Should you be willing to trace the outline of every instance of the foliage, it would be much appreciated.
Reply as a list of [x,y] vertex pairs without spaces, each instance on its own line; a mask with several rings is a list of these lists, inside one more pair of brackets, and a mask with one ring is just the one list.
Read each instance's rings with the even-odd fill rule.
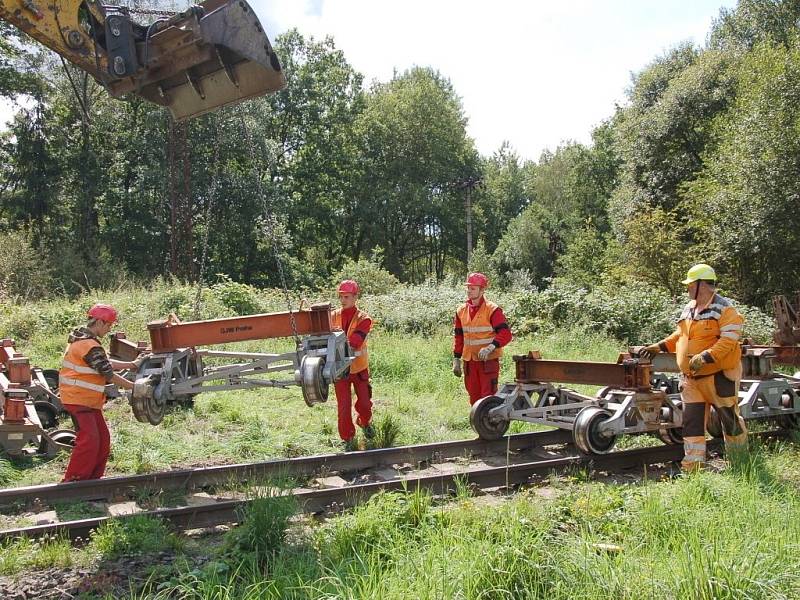
[[704,171],[696,181],[687,184],[687,200],[705,234],[704,246],[725,275],[725,284],[744,300],[767,304],[772,294],[793,292],[797,286],[797,276],[800,271],[800,256],[786,250],[800,244],[800,213],[797,209],[800,198],[796,190],[797,174],[800,170],[800,114],[798,108],[800,77],[800,50],[760,45],[755,48],[742,63],[739,72],[740,90],[735,104],[729,112],[715,122],[715,132],[719,142],[719,150],[707,158]]
[[28,300],[47,297],[58,290],[53,290],[51,269],[46,257],[41,254],[33,245],[30,234],[22,230],[3,233],[3,238],[7,248],[13,251],[0,254],[0,300],[28,301]]
[[640,281],[630,281],[623,285],[600,285],[592,289],[583,288],[567,281],[555,280],[549,287],[541,291],[522,295],[518,298],[519,306],[511,315],[518,323],[519,333],[534,332],[547,332],[559,327],[582,328],[590,332],[602,332],[633,345],[660,339],[672,331],[679,306],[669,295]]
[[689,266],[701,262],[712,262],[696,252],[685,240],[690,237],[688,233],[689,228],[678,219],[674,213],[666,212],[660,208],[656,208],[651,211],[641,213],[628,220],[623,227],[626,242],[624,247],[629,270],[636,278],[649,283],[655,287],[667,290],[674,295],[680,294],[684,287],[681,283]]
[[331,277],[331,287],[337,288],[339,283],[346,279],[355,280],[358,284],[362,294],[374,295],[379,294],[387,294],[393,291],[400,283],[396,277],[382,266],[383,260],[383,250],[378,247],[373,249],[369,258],[363,257],[356,261],[349,259],[344,263],[340,270]]
[[246,315],[264,312],[258,297],[258,290],[251,286],[244,284],[234,282],[228,277],[220,274],[218,282],[211,286],[211,292],[218,301],[235,315]]
[[0,545],[0,575],[11,575],[28,570],[54,568],[67,568],[73,565],[74,560],[70,541],[64,537],[59,536],[51,539],[46,538],[38,540],[25,537],[8,541]]
[[566,251],[558,257],[556,271],[558,276],[579,286],[589,289],[601,281],[604,274],[609,267],[610,258],[606,247],[614,242],[599,232],[595,227],[588,224],[583,228],[576,232],[567,245]]

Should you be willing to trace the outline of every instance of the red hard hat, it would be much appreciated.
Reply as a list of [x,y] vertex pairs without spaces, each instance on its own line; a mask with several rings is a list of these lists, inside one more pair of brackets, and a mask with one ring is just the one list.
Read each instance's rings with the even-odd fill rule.
[[348,293],[357,294],[359,293],[359,288],[357,282],[353,280],[345,280],[340,283],[338,290],[338,294]]
[[87,314],[89,318],[97,319],[112,324],[116,322],[118,318],[118,311],[113,306],[106,304],[98,303],[90,308]]
[[483,288],[488,288],[489,284],[489,280],[484,274],[477,272],[468,275],[465,285],[475,285],[479,286]]

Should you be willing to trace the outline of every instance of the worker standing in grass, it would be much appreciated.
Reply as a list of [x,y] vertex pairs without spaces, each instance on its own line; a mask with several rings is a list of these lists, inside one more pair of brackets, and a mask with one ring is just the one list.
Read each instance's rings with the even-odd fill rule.
[[732,456],[747,451],[747,427],[739,413],[738,392],[742,373],[740,341],[744,320],[730,300],[716,293],[716,273],[708,264],[697,264],[690,269],[683,283],[688,286],[689,302],[680,315],[675,332],[668,337],[643,349],[640,354],[648,359],[660,352],[675,352],[682,375],[684,457],[682,464],[683,470],[692,471],[702,468],[706,454],[705,430],[711,404],[714,406],[721,422],[727,453]]
[[133,390],[134,384],[113,371],[138,368],[138,361],[130,362],[110,360],[99,340],[108,333],[118,318],[117,309],[107,304],[95,304],[88,312],[87,326],[77,328],[70,334],[59,375],[60,398],[65,410],[73,417],[77,431],[77,437],[63,481],[97,479],[103,476],[110,451],[110,435],[102,410],[107,398],[107,385]]
[[485,299],[484,292],[489,284],[488,278],[482,273],[471,273],[466,280],[467,299],[464,305],[459,308],[454,319],[453,373],[458,377],[464,376],[464,381],[471,405],[479,399],[494,394],[497,390],[502,350],[512,339],[512,334],[502,310],[497,304]]
[[339,283],[338,292],[341,308],[332,312],[332,327],[346,332],[349,345],[355,356],[347,376],[335,382],[338,412],[338,429],[340,437],[345,443],[345,451],[351,451],[357,448],[355,436],[356,432],[352,417],[352,405],[351,386],[355,391],[356,397],[355,408],[357,415],[357,422],[368,441],[374,437],[374,429],[371,424],[372,414],[372,391],[370,381],[366,338],[370,331],[372,324],[371,318],[356,306],[359,292],[358,284],[352,280],[346,280]]

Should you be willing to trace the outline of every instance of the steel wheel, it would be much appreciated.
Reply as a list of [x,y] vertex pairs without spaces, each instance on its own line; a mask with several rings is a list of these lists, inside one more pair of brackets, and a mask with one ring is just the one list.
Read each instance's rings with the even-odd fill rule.
[[473,429],[482,440],[496,440],[501,438],[506,432],[510,424],[510,420],[500,419],[492,419],[489,414],[491,410],[505,403],[504,399],[498,396],[488,396],[478,400],[471,408],[470,415],[470,422]]
[[682,428],[663,428],[658,430],[658,436],[665,444],[672,445],[682,445],[683,441]]
[[323,377],[323,370],[325,362],[322,357],[305,356],[301,361],[300,370],[300,382],[304,400],[309,407],[327,401],[329,388]]
[[63,430],[58,430],[49,435],[54,442],[66,445],[75,446],[76,434],[73,430],[65,429],[61,429]]
[[713,405],[709,407],[709,412],[706,426],[706,430],[711,437],[719,439],[723,437],[723,431],[719,415],[714,406]]
[[55,428],[58,424],[58,411],[49,401],[43,400],[35,400],[34,405],[37,415],[41,423],[42,428],[46,430]]
[[580,451],[586,454],[604,454],[610,451],[613,447],[616,441],[617,436],[615,435],[608,437],[601,435],[599,429],[600,424],[610,419],[612,415],[609,411],[595,406],[587,406],[580,411],[575,419],[573,431],[573,437],[576,444]]
[[43,369],[42,374],[50,389],[53,393],[57,394],[59,387],[59,371],[54,369]]
[[[76,439],[76,435],[75,431],[68,429],[61,429],[49,433],[50,439],[53,443],[63,445],[63,446],[74,447]],[[39,453],[54,456],[60,450],[65,448],[58,447],[49,452],[51,445],[47,438],[41,436],[39,447]]]
[[136,398],[131,395],[129,401],[133,413],[136,419],[140,422],[156,425],[160,424],[166,414],[167,402],[163,397],[164,391],[164,385],[162,381],[156,385],[150,392],[147,398]]
[[599,399],[603,399],[606,395],[609,392],[614,388],[611,386],[604,386],[599,389],[595,394],[595,398]]

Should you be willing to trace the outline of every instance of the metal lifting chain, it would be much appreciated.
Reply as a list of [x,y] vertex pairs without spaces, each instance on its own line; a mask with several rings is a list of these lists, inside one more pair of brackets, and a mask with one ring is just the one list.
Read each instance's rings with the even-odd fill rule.
[[299,336],[291,298],[287,284],[283,262],[278,249],[278,242],[275,230],[275,218],[270,209],[256,163],[257,155],[255,143],[245,121],[244,110],[240,108],[239,113],[241,128],[247,143],[252,164],[252,170],[256,183],[258,195],[262,202],[265,222],[264,229],[271,242],[287,307],[290,317],[290,322],[296,346],[297,357],[299,366],[299,352],[301,341]]
[[216,192],[220,177],[219,158],[220,145],[219,132],[219,126],[216,118],[214,121],[214,150],[211,164],[214,169],[206,203],[205,216],[204,214],[205,229],[203,237],[202,251],[198,281],[194,304],[194,320],[200,320],[200,312],[202,289],[203,289],[209,242],[209,234],[211,227],[211,217],[215,200]]

